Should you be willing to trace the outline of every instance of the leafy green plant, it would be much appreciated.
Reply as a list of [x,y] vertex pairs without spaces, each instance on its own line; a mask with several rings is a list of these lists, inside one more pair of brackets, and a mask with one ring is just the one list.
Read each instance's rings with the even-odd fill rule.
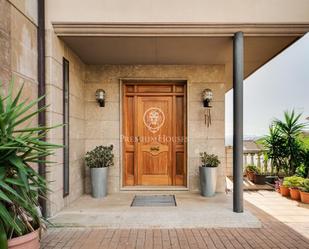
[[255,173],[257,174],[255,175],[267,175],[267,172],[262,169],[263,168],[256,167]]
[[217,155],[211,154],[206,153],[208,152],[201,152],[200,154],[201,164],[202,162],[202,167],[218,167],[220,163],[220,160],[219,160]]
[[8,239],[26,234],[44,226],[44,222],[40,214],[38,199],[40,197],[44,198],[48,190],[46,180],[37,173],[33,166],[37,163],[49,163],[44,158],[54,153],[54,149],[62,147],[42,140],[51,127],[29,127],[30,120],[48,107],[45,106],[36,111],[32,111],[44,97],[31,101],[19,101],[22,94],[23,87],[22,86],[14,98],[13,92],[13,82],[9,87],[8,94],[4,98],[0,92],[0,201],[0,242],[1,248],[6,248]]
[[297,168],[296,171],[297,175],[298,175],[305,178],[305,177],[309,177],[309,150],[308,148],[304,148],[301,150],[302,162]]
[[94,149],[86,153],[85,159],[86,163],[86,165],[90,168],[99,168],[113,166],[114,164],[113,160],[114,158],[113,149],[113,145],[109,145],[111,146],[98,146]]
[[276,174],[279,175],[280,172],[284,171],[285,175],[294,175],[297,171],[299,175],[305,176],[302,174],[308,173],[307,167],[308,163],[308,154],[306,154],[307,149],[305,141],[302,137],[303,130],[307,127],[307,123],[301,123],[300,120],[301,114],[297,114],[293,111],[284,113],[284,120],[275,120],[271,125],[269,129],[269,135],[263,138],[263,144],[266,150],[269,159],[271,159],[273,166],[276,170]]
[[283,186],[293,188],[297,188],[301,186],[304,179],[301,177],[295,176],[291,176],[289,177],[285,177],[283,181]]
[[253,173],[257,172],[257,167],[254,165],[247,165],[245,169],[247,173],[248,172],[255,172]]
[[304,179],[301,185],[300,189],[301,191],[309,193],[309,179]]
[[268,158],[272,160],[272,167],[275,168],[276,174],[278,174],[280,170],[280,168],[281,170],[285,164],[286,166],[286,154],[285,139],[281,136],[281,132],[279,127],[274,122],[269,128],[269,135],[265,136],[263,140],[263,144],[266,150],[266,151]]
[[284,144],[286,149],[285,149],[288,165],[287,173],[291,175],[295,174],[296,169],[299,163],[302,159],[302,145],[299,138],[303,130],[306,126],[306,124],[299,121],[301,114],[295,114],[294,109],[292,112],[288,112],[288,111],[284,113],[284,120],[276,120],[275,123],[278,128],[279,128],[281,135],[285,142]]

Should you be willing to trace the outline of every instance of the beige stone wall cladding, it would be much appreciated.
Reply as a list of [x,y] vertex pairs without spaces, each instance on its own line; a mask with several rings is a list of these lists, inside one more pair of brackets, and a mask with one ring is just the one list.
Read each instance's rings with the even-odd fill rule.
[[9,81],[11,78],[11,64],[10,51],[11,53],[10,44],[10,29],[11,29],[10,25],[11,21],[10,14],[10,4],[5,0],[0,0],[0,81],[2,84]]
[[[85,78],[85,118],[86,122],[85,131],[85,147],[86,151],[92,150],[95,146],[113,144],[115,148],[115,166],[110,168],[109,183],[109,192],[116,192],[120,190],[121,184],[121,138],[120,134],[121,130],[120,123],[120,78],[136,78],[145,79],[149,78],[168,79],[188,79],[188,159],[189,187],[190,191],[199,191],[198,169],[200,162],[199,157],[199,153],[203,151],[217,154],[221,160],[221,164],[218,169],[218,180],[217,191],[222,192],[225,190],[225,157],[224,134],[224,114],[225,76],[224,65],[201,65],[197,66],[189,65],[135,65],[121,66],[105,65],[103,66],[87,66]],[[214,97],[213,107],[211,111],[212,119],[212,125],[207,129],[204,120],[204,110],[201,100],[201,93],[206,88],[213,89]],[[95,100],[95,90],[102,87],[106,92],[106,107],[100,108]],[[89,170],[87,168],[86,177],[86,193],[90,192]]]
[[[5,89],[3,94],[7,93],[9,83],[12,79],[14,83],[13,93],[17,93],[21,86],[24,85],[23,93],[20,99],[30,101],[36,99],[38,90],[37,69],[37,24],[36,19],[32,17],[36,11],[36,7],[26,7],[26,1],[18,1],[19,4],[15,4],[15,1],[0,0],[0,78],[1,90]],[[37,125],[37,119],[35,116],[30,122],[22,124],[22,126],[32,125]],[[34,106],[29,112],[36,110],[36,106]]]
[[[70,91],[69,100],[70,100],[69,107],[70,115],[69,119],[70,131],[69,135],[70,139],[69,150],[70,155],[69,162],[69,172],[70,192],[67,197],[63,197],[63,149],[57,150],[55,154],[50,159],[56,163],[49,166],[48,169],[47,180],[50,181],[50,187],[53,191],[49,194],[48,211],[48,216],[51,216],[75,200],[84,193],[84,161],[83,159],[85,150],[84,145],[84,122],[85,115],[84,100],[84,77],[85,65],[75,54],[72,50],[65,45],[60,39],[58,39],[52,30],[46,30],[46,78],[47,102],[50,106],[47,112],[47,125],[51,126],[63,123],[63,71],[62,66],[64,57],[69,61],[69,93]],[[53,143],[63,144],[63,128],[59,127],[51,131],[48,136],[48,140]]]
[[[37,25],[36,16],[37,10],[36,6],[36,1],[12,1],[0,0],[0,78],[0,82],[5,85],[5,90],[8,84],[12,79],[15,83],[14,90],[18,90],[21,85],[24,84],[23,98],[29,98],[29,100],[35,99],[37,96]],[[35,2],[35,3],[30,4],[30,2]]]

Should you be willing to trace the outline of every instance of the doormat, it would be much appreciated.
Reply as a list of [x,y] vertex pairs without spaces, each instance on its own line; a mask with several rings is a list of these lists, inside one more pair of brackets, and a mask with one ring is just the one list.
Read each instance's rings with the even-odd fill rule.
[[149,196],[143,195],[136,195],[133,200],[131,206],[131,207],[142,206],[177,206],[176,201],[176,199],[174,195],[147,195]]

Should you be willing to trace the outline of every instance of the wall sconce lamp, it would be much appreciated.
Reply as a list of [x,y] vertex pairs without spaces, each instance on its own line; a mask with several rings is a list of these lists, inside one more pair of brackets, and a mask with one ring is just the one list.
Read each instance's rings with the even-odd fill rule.
[[96,95],[96,99],[100,106],[100,107],[104,107],[105,105],[105,95],[106,95],[104,90],[102,89],[97,89],[95,95]]
[[210,103],[213,99],[213,93],[211,89],[205,89],[202,93],[203,105],[205,109],[205,115],[204,113],[205,119],[205,124],[208,128],[211,124],[211,114],[210,110],[212,106],[211,107]]
[[203,106],[206,107],[211,108],[210,103],[213,99],[213,93],[211,89],[205,89],[202,94],[203,102]]

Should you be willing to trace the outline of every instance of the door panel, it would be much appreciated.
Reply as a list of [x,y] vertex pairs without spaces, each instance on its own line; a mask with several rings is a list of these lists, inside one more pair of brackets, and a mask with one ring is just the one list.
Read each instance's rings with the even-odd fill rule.
[[150,185],[154,184],[159,185],[171,185],[172,181],[171,160],[172,145],[171,142],[164,141],[164,137],[172,137],[172,97],[138,97],[138,107],[137,120],[139,143],[137,154],[138,152],[138,185]]
[[186,162],[186,86],[182,83],[127,83],[123,85],[123,186],[130,186],[134,185],[151,186],[186,186],[186,177],[187,173]]

